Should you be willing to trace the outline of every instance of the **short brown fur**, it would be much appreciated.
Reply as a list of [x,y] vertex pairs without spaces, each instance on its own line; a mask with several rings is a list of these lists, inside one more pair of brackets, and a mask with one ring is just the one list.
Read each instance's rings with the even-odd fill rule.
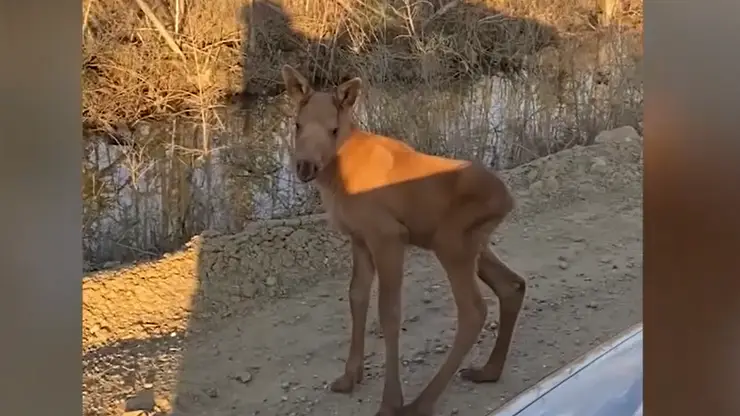
[[[287,90],[296,107],[296,130],[292,152],[297,175],[303,182],[314,182],[319,189],[323,203],[334,225],[351,239],[353,268],[349,292],[352,320],[351,341],[345,371],[330,387],[335,392],[351,392],[363,378],[365,326],[371,287],[376,271],[379,283],[378,311],[385,342],[385,379],[379,416],[431,416],[436,403],[479,336],[487,314],[487,306],[479,290],[475,276],[493,290],[500,300],[500,322],[498,338],[489,359],[482,367],[463,370],[462,377],[475,382],[496,382],[501,375],[525,294],[525,279],[505,265],[491,250],[489,241],[492,233],[513,208],[513,197],[500,178],[480,164],[422,154],[401,141],[362,131],[354,123],[352,111],[361,87],[359,77],[346,82],[331,92],[316,92],[303,76],[287,64],[282,71]],[[458,328],[450,353],[432,380],[414,401],[405,406],[399,375],[399,336],[401,321],[401,295],[405,247],[410,245],[433,251],[448,275],[458,312]]]

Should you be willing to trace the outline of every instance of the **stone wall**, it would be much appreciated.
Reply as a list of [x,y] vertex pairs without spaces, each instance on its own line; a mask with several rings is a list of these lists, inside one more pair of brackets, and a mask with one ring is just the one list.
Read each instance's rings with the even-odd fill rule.
[[[184,250],[159,260],[91,274],[83,280],[83,348],[87,350],[114,342],[172,335],[182,331],[200,331],[198,323],[206,320],[212,325],[215,320],[243,312],[264,302],[296,293],[320,279],[347,278],[350,260],[347,239],[328,227],[323,214],[287,220],[273,220],[253,223],[246,231],[232,235],[205,233],[194,238]],[[501,173],[517,197],[517,209],[512,220],[604,192],[641,192],[642,168],[642,139],[632,127],[624,127],[599,134],[592,146],[572,148]]]

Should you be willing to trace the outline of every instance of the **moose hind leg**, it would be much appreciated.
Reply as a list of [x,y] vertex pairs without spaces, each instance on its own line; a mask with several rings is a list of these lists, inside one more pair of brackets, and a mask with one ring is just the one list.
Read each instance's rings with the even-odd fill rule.
[[503,371],[504,365],[509,351],[518,317],[520,313],[525,296],[526,288],[526,280],[510,268],[486,245],[481,252],[478,262],[478,276],[487,286],[491,288],[499,299],[500,320],[498,335],[493,349],[486,363],[481,368],[469,368],[462,371],[461,377],[470,381],[478,383],[498,381]]
[[426,387],[414,401],[404,411],[416,415],[431,415],[435,404],[458,370],[464,359],[476,342],[484,324],[487,311],[487,306],[480,292],[475,276],[477,251],[474,244],[450,244],[435,249],[438,259],[447,273],[457,309],[457,329],[452,348],[446,360]]

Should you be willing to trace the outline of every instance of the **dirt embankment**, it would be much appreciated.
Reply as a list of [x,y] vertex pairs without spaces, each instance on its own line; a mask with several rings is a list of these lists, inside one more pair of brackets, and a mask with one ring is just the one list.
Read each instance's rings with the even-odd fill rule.
[[[194,238],[186,249],[158,261],[90,275],[83,281],[84,414],[119,414],[131,394],[156,391],[157,401],[144,399],[146,410],[167,412],[175,406],[183,414],[223,415],[232,414],[283,414],[288,415],[371,414],[376,400],[360,402],[325,393],[325,383],[339,373],[346,346],[346,278],[349,262],[346,240],[328,228],[321,216],[258,223],[237,235],[207,234]],[[640,319],[640,287],[642,140],[629,126],[601,134],[593,146],[572,148],[502,173],[518,197],[518,209],[496,239],[503,257],[528,275],[532,286],[512,358],[511,382],[497,383],[501,399],[510,396],[596,341]],[[454,311],[441,272],[428,254],[411,251],[408,263],[407,333],[415,335],[403,348],[418,350],[407,358],[413,390],[421,388],[438,364],[454,330]],[[464,407],[476,415],[499,402],[472,398],[473,389],[486,387],[459,387],[457,380],[440,408],[450,412]],[[370,397],[377,393],[380,373],[373,375],[382,354],[370,353],[368,386],[361,389]]]

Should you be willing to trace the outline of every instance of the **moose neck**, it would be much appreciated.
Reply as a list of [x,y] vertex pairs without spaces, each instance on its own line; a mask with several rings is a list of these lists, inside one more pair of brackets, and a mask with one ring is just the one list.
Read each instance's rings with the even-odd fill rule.
[[334,194],[340,193],[341,194],[345,193],[344,182],[339,169],[339,150],[346,142],[362,132],[355,121],[351,121],[349,132],[345,135],[337,140],[337,153],[334,157],[320,172],[316,179],[316,182],[319,187]]
[[339,166],[338,159],[336,156],[332,161],[327,164],[319,173],[315,180],[315,183],[319,189],[321,194],[322,200],[324,199],[326,195],[331,195],[344,194],[345,192],[342,179],[339,173]]

